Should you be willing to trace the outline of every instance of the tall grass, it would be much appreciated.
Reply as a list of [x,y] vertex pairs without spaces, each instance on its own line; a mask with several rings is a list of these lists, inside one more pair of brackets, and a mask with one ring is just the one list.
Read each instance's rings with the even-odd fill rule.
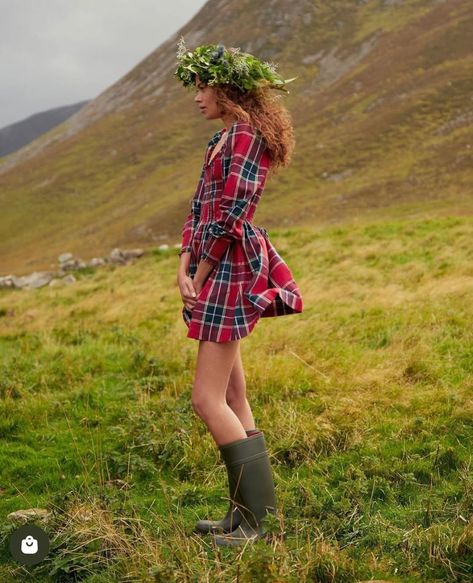
[[[1,581],[18,581],[30,576],[35,581],[137,581],[344,582],[381,578],[393,581],[471,581],[473,565],[473,477],[472,472],[473,374],[473,224],[470,218],[447,218],[388,222],[315,230],[308,228],[270,232],[271,239],[290,266],[304,298],[304,314],[261,320],[241,345],[248,395],[258,427],[264,430],[274,472],[279,512],[268,525],[272,538],[236,549],[218,548],[209,537],[190,534],[198,518],[221,518],[227,506],[226,476],[210,433],[193,411],[190,402],[197,342],[187,339],[175,277],[178,259],[174,251],[156,251],[130,266],[82,270],[72,287],[0,292],[0,493]],[[50,510],[46,521],[34,520],[50,534],[51,550],[44,561],[29,569],[14,562],[8,552],[8,536],[19,523],[6,518],[11,511],[38,507]]]

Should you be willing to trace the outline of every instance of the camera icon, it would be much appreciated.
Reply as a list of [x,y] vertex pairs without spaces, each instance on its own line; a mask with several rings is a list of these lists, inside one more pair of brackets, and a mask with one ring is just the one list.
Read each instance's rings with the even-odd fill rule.
[[21,544],[21,552],[24,554],[36,554],[38,551],[38,541],[33,536],[29,535],[26,538],[22,539]]

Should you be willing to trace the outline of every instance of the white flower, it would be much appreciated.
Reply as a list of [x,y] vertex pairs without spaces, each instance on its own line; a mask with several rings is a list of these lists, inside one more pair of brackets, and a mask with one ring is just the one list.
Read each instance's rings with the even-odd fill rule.
[[185,54],[187,50],[186,46],[185,45],[184,37],[182,35],[178,42],[177,54],[177,58],[180,60]]
[[238,73],[243,75],[248,74],[249,70],[248,64],[246,62],[244,58],[236,58],[234,62],[234,70]]
[[264,63],[272,73],[277,73],[276,69],[277,65],[271,62],[267,62],[265,61]]

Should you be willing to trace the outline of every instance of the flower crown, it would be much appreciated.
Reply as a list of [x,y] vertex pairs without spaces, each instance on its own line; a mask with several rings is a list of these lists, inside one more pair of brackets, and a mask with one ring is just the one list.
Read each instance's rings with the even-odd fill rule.
[[194,85],[197,74],[202,82],[208,85],[229,84],[236,86],[243,92],[250,92],[259,87],[268,87],[290,93],[284,86],[298,77],[285,80],[277,73],[274,64],[261,61],[249,53],[241,53],[239,48],[231,48],[227,49],[221,44],[217,45],[211,44],[199,46],[192,52],[186,49],[184,39],[182,35],[178,43],[177,58],[179,64],[174,74],[182,83],[186,87]]

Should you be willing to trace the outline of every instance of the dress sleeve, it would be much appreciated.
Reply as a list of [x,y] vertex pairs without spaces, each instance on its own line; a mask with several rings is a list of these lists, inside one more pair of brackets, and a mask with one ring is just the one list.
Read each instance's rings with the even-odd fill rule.
[[218,263],[228,246],[235,240],[242,239],[242,225],[245,219],[249,208],[249,204],[258,188],[265,182],[268,169],[267,165],[261,163],[266,147],[264,137],[249,124],[244,122],[237,122],[233,127],[234,131],[231,141],[231,158],[229,172],[224,186],[218,211],[214,220],[208,229],[209,236],[204,243],[201,258],[214,265]]
[[205,163],[204,163],[199,180],[197,188],[191,202],[191,209],[186,219],[182,228],[182,239],[181,248],[178,253],[179,258],[184,252],[190,252],[192,248],[191,245],[193,236],[200,214],[200,198],[204,183]]

